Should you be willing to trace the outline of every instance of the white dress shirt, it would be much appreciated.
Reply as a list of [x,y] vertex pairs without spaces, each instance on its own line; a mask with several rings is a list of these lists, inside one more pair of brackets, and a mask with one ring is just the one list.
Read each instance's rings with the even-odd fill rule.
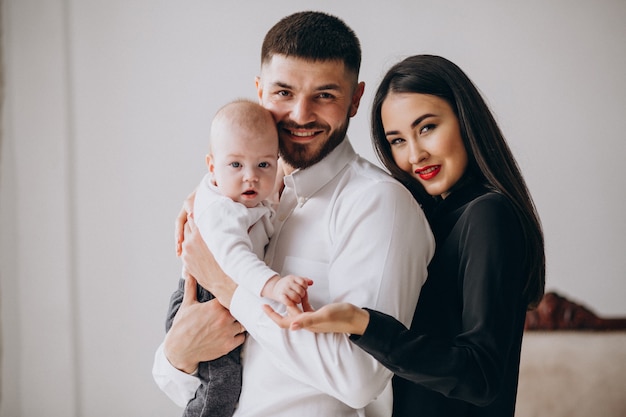
[[[434,252],[434,239],[423,213],[409,192],[382,170],[357,155],[347,139],[320,162],[285,178],[285,186],[275,218],[274,233],[266,254],[266,263],[283,275],[294,274],[310,278],[315,282],[309,289],[310,300],[315,308],[331,302],[348,302],[392,315],[408,326],[411,321],[421,288],[427,276],[427,266]],[[231,301],[231,312],[250,332],[242,353],[243,387],[235,417],[304,416],[391,416],[391,396],[381,394],[388,391],[392,374],[369,355],[350,342],[347,334],[317,334],[306,331],[282,330],[262,312],[261,305],[271,302],[277,310],[282,307],[239,286]],[[191,384],[192,377],[174,369],[165,358],[161,346],[157,351],[153,373],[161,388],[173,399],[183,404],[192,397],[199,383]]]

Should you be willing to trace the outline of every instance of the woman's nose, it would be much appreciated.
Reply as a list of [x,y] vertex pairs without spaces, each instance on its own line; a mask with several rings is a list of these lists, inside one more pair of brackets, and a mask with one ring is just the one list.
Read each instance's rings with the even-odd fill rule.
[[409,142],[409,163],[416,165],[420,163],[427,158],[428,155],[426,151],[421,148],[417,142],[413,140]]

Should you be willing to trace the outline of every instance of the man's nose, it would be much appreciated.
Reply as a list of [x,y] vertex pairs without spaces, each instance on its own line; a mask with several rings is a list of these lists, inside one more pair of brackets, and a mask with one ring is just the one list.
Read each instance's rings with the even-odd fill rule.
[[315,120],[313,109],[313,105],[308,98],[300,98],[295,101],[292,109],[290,117],[293,121],[300,125],[304,125],[311,122]]

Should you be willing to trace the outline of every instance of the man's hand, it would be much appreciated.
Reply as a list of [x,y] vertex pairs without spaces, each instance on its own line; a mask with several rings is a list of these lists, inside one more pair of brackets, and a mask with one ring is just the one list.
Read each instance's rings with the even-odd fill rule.
[[167,358],[172,365],[182,371],[190,374],[196,370],[199,362],[208,361],[221,357],[243,343],[245,339],[245,330],[241,324],[234,319],[228,310],[221,305],[216,298],[203,304],[197,301],[197,281],[189,275],[185,281],[185,286],[183,299],[179,309],[173,321],[172,327],[166,335],[164,343],[164,351]]
[[175,221],[175,232],[176,254],[177,256],[181,256],[182,250],[182,243],[184,239],[184,227],[187,220],[188,216],[192,215],[196,191],[194,190],[185,200],[181,209]]

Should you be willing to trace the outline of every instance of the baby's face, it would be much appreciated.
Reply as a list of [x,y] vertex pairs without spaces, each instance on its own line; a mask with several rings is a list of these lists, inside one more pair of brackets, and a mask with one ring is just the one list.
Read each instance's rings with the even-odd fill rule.
[[207,161],[218,188],[222,194],[249,207],[253,207],[270,196],[274,189],[277,172],[278,146],[278,138],[275,129],[255,130],[247,130],[231,126],[231,129],[221,129],[212,136],[212,152]]

